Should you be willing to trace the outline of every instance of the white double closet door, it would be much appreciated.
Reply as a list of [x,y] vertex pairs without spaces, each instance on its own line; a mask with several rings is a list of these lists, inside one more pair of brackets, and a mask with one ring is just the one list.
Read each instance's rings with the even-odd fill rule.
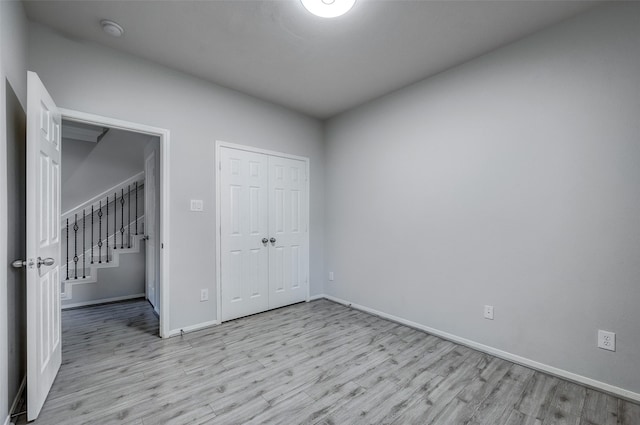
[[306,300],[308,289],[308,254],[307,165],[306,161],[244,150],[220,147],[220,237],[221,319],[225,321]]

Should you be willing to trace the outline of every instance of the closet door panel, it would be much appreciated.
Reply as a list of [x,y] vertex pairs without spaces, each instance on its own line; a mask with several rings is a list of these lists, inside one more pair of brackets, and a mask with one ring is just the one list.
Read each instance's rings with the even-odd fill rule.
[[269,308],[275,308],[305,300],[307,295],[308,279],[308,270],[306,249],[308,237],[307,213],[305,209],[306,203],[307,174],[306,163],[302,161],[274,156],[269,156],[269,230],[270,237],[275,239],[272,243],[269,259]]
[[221,213],[221,286],[222,320],[229,320],[267,310],[269,306],[269,246],[261,241],[268,236],[268,159],[266,155],[235,149],[221,148],[220,154],[221,171],[220,175],[221,183],[220,209]]

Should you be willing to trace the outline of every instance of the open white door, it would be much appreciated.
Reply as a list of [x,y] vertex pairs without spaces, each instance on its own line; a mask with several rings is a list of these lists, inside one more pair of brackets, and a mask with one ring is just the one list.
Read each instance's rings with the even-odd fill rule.
[[156,237],[156,187],[155,153],[151,152],[145,160],[145,185],[144,189],[145,203],[145,223],[144,227],[146,244],[145,249],[146,264],[145,268],[146,294],[147,298],[157,312],[158,306],[156,276],[156,252],[157,248]]
[[56,106],[37,75],[28,71],[27,135],[27,261],[27,418],[30,422],[38,417],[61,364],[60,277],[60,171],[61,149],[60,143],[61,125],[61,116]]

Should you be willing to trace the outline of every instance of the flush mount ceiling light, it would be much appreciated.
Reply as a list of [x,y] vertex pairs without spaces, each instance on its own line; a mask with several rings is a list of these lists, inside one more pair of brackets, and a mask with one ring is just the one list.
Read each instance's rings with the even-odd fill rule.
[[120,37],[123,35],[124,31],[123,27],[113,21],[104,19],[100,21],[100,23],[104,32],[109,35],[115,37]]
[[334,18],[342,15],[348,12],[353,6],[356,0],[301,0],[301,2],[308,11],[317,16],[324,18]]

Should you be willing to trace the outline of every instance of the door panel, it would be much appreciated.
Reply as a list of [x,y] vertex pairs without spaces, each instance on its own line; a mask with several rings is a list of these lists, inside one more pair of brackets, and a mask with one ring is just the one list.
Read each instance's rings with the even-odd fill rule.
[[262,238],[268,238],[267,202],[268,190],[268,160],[266,155],[233,149],[224,148],[220,149],[221,206],[221,284],[222,320],[229,320],[269,309],[268,288],[268,244],[262,244]]
[[[29,421],[36,419],[44,403],[61,364],[60,287],[59,271],[60,263],[60,167],[61,152],[60,139],[61,115],[36,73],[28,72],[27,132],[27,315],[27,417]],[[54,261],[50,265],[40,264],[39,259],[50,259]]]
[[306,193],[307,181],[306,165],[304,161],[274,156],[269,156],[269,167],[270,171],[269,188],[270,197],[269,218],[270,237],[274,237],[277,241],[271,246],[269,270],[270,278],[269,308],[275,308],[306,300],[308,280],[307,256],[305,251],[308,237],[305,208],[306,204],[304,197]]

